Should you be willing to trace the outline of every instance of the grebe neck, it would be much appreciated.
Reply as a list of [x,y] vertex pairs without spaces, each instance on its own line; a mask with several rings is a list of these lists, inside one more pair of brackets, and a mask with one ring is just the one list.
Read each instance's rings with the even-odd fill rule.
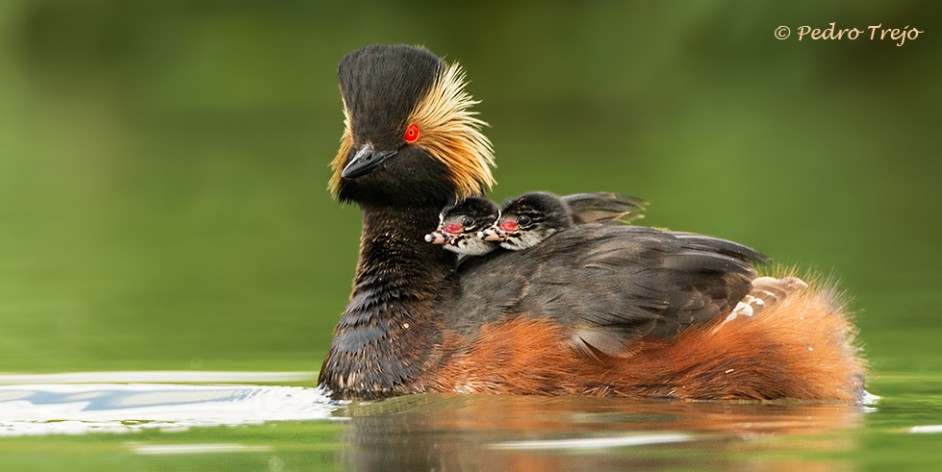
[[330,388],[335,397],[377,398],[426,391],[426,386],[422,382],[437,363],[438,354],[433,350],[440,337],[440,317],[435,315],[435,308],[451,294],[450,274],[454,271],[456,259],[454,254],[424,241],[424,235],[436,227],[441,206],[413,208],[362,205],[364,215],[359,258],[352,295],[336,328],[332,345],[320,373],[318,383]]

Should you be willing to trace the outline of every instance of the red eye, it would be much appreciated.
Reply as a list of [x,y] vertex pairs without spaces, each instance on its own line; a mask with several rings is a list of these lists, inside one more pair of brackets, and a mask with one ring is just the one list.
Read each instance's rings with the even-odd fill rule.
[[501,221],[500,228],[506,231],[516,231],[518,228],[518,223],[514,221],[508,220],[506,220],[502,222]]
[[404,135],[404,139],[408,144],[414,143],[418,139],[419,135],[419,127],[413,123],[408,125]]
[[452,233],[452,234],[461,232],[463,228],[460,224],[453,223],[445,226],[444,231],[448,233]]

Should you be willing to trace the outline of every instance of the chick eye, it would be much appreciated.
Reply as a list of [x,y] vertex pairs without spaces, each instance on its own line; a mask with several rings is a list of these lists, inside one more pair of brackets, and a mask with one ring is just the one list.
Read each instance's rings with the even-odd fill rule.
[[464,217],[462,221],[462,225],[465,227],[470,227],[473,225],[474,221],[469,217]]
[[525,215],[520,215],[517,220],[518,224],[522,226],[526,226],[531,225],[532,221],[530,217]]
[[418,126],[414,123],[408,125],[404,134],[404,140],[410,144],[415,142],[419,137],[419,130]]
[[518,223],[514,221],[509,220],[505,220],[501,222],[500,221],[499,228],[505,231],[516,231],[518,228]]

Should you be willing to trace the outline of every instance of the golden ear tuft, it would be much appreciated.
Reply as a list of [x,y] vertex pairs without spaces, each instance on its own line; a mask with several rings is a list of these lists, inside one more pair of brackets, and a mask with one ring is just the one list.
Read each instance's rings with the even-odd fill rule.
[[337,154],[330,164],[332,171],[332,175],[329,182],[328,189],[335,198],[339,195],[342,168],[353,146],[353,140],[351,128],[351,121],[345,100],[343,104],[344,124],[344,130],[342,135],[340,148]]
[[460,66],[456,63],[444,68],[427,93],[408,117],[407,122],[417,124],[422,133],[415,144],[445,165],[456,188],[456,199],[479,195],[496,183],[490,168],[495,165],[492,146],[488,138],[480,131],[485,124],[471,108],[478,103],[464,89],[466,84],[465,75]]

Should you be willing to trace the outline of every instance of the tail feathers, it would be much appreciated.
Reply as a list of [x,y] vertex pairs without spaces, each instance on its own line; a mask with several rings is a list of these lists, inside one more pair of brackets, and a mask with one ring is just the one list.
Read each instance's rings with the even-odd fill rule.
[[[713,368],[700,361],[695,377],[683,379],[682,385],[695,387],[683,393],[694,398],[714,397],[794,398],[862,401],[864,393],[864,376],[866,365],[854,340],[856,331],[832,289],[815,286],[788,293],[786,297],[765,307],[761,316],[739,318],[700,335],[693,331],[683,344],[690,349],[685,355],[713,363]],[[776,284],[777,288],[793,284]],[[703,375],[712,370],[716,375]],[[710,392],[696,392],[707,388]],[[639,362],[637,355],[632,361]],[[713,393],[728,391],[718,395]]]

